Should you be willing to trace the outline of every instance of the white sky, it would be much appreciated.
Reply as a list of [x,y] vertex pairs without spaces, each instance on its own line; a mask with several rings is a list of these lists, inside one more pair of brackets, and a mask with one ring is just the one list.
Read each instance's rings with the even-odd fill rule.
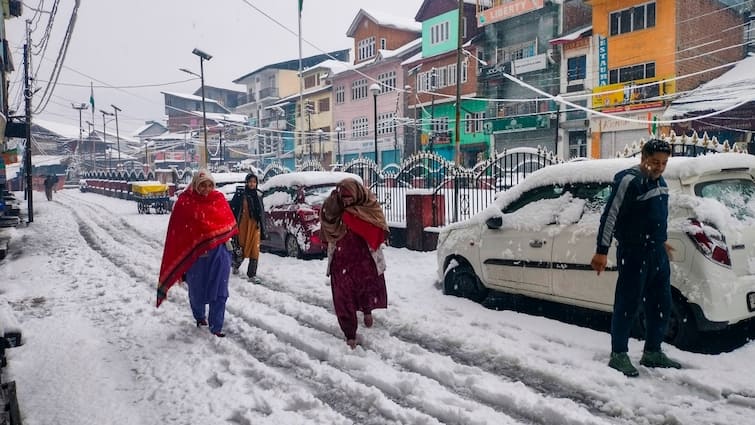
[[[117,87],[162,84],[188,80],[192,76],[177,70],[184,67],[199,74],[199,58],[191,53],[195,47],[214,56],[205,65],[205,84],[244,91],[244,86],[231,83],[235,79],[266,64],[298,58],[297,21],[297,0],[266,1],[254,0],[130,0],[82,0],[73,36],[54,97],[42,117],[52,121],[65,122],[78,126],[78,112],[71,107],[71,103],[89,103],[90,81],[94,82],[96,107],[95,124],[101,129],[102,117],[99,108],[112,112],[111,103],[120,107],[119,124],[121,131],[128,135],[146,120],[161,120],[164,114],[162,90],[190,93],[201,86],[198,79],[189,82],[136,89],[97,88],[101,86]],[[302,36],[318,48],[303,43],[303,56],[353,47],[353,41],[346,37],[346,32],[360,7],[412,19],[423,1],[419,0],[304,0]],[[18,105],[23,69],[24,21],[34,12],[29,8],[42,2],[26,1],[23,17],[8,21],[8,35],[17,71],[11,75],[11,108]],[[34,66],[43,65],[37,79],[48,81],[73,5],[73,0],[61,0],[53,37],[45,59],[34,58]],[[250,6],[256,6],[295,33],[291,34]],[[34,44],[39,42],[45,27],[46,18],[32,35]],[[92,119],[90,111],[84,113],[84,120]],[[52,2],[47,0],[43,9],[50,9]],[[84,85],[72,88],[63,84]]]
[[[228,337],[221,340],[194,326],[184,285],[174,286],[160,309],[154,307],[156,285],[168,215],[138,215],[135,203],[70,189],[56,193],[51,203],[35,192],[34,223],[11,230],[11,253],[0,264],[0,312],[5,328],[21,328],[25,344],[8,350],[3,381],[16,380],[24,425],[153,424],[461,424],[751,424],[755,400],[754,342],[717,356],[685,352],[665,344],[664,351],[684,364],[683,370],[652,370],[640,366],[640,378],[630,379],[607,367],[610,345],[608,333],[522,313],[490,310],[464,299],[443,295],[437,282],[435,253],[386,248],[389,309],[375,311],[375,327],[358,331],[362,345],[352,352],[347,348],[333,312],[325,260],[304,261],[262,253],[258,273],[265,283],[257,286],[232,275],[225,327]],[[643,342],[632,339],[629,354],[637,363]]]

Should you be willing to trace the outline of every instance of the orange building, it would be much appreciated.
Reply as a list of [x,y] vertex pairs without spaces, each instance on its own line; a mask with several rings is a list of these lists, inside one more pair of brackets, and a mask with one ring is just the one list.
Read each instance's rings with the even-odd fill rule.
[[608,116],[593,114],[590,124],[591,135],[590,157],[612,157],[626,146],[643,138],[648,139],[655,128],[652,121],[658,120],[676,93],[690,90],[726,71],[725,65],[741,59],[744,55],[742,24],[745,18],[718,0],[586,0],[592,7],[594,44],[596,48],[597,68],[593,70],[593,88],[592,107]]

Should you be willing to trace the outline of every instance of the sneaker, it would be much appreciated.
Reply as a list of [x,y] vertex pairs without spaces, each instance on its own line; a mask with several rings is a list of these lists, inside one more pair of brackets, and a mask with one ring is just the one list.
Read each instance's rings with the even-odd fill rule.
[[610,360],[608,366],[622,373],[628,377],[635,377],[639,375],[638,370],[633,366],[629,357],[627,353],[621,353],[611,352],[610,356]]
[[248,277],[248,281],[253,283],[256,284],[262,284],[262,281],[256,276],[251,276],[253,277]]
[[239,268],[233,267],[232,270],[232,274],[234,275],[238,275],[239,273]]
[[363,319],[365,327],[369,328],[373,326],[373,318],[371,314],[364,314],[364,318]]
[[214,336],[218,337],[222,338],[226,336],[226,334],[222,332],[218,331],[220,332],[214,332],[213,335],[216,335]]
[[678,362],[669,358],[661,351],[644,351],[641,359],[640,364],[647,367],[657,368],[670,368],[681,369],[682,365]]
[[206,319],[199,319],[201,320],[196,320],[196,326],[199,327],[204,326],[208,326],[208,323]]

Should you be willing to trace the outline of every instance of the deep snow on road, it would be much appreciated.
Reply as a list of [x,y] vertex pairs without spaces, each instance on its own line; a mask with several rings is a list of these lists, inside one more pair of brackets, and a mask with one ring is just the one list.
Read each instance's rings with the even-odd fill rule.
[[[255,286],[238,276],[231,276],[224,340],[194,326],[184,285],[174,286],[162,307],[155,309],[155,291],[168,215],[138,215],[135,202],[64,189],[50,203],[35,196],[34,223],[14,229],[11,253],[0,264],[0,300],[13,314],[23,332],[24,345],[9,350],[5,380],[16,380],[24,424],[487,424],[755,424],[754,342],[728,353],[709,355],[684,352],[668,345],[663,348],[686,366],[681,370],[654,370],[640,367],[641,376],[632,380],[608,368],[609,334],[518,312],[489,310],[467,300],[443,295],[436,280],[434,254],[386,248],[389,309],[376,311],[374,328],[360,330],[361,346],[352,351],[347,348],[333,313],[325,260],[299,260],[263,253],[258,271],[265,284]],[[630,356],[639,360],[643,342],[631,340]]]

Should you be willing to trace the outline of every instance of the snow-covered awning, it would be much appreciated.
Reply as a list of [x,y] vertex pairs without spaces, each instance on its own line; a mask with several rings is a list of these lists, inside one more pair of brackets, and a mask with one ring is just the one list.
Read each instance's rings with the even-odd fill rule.
[[673,117],[693,113],[720,111],[727,110],[755,101],[755,55],[751,55],[736,64],[733,68],[722,75],[704,84],[673,101],[671,103],[663,115],[663,119],[673,119]]
[[592,31],[592,26],[588,26],[572,32],[563,36],[549,40],[549,43],[555,45],[564,44],[578,39],[590,34],[587,33]]

